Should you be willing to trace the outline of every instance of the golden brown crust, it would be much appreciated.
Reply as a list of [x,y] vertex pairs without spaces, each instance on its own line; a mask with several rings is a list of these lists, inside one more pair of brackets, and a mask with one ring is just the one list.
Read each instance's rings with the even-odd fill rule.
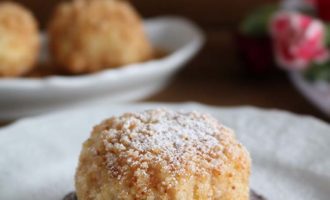
[[24,74],[29,71],[34,67],[38,57],[39,53],[39,49],[40,43],[39,38],[38,25],[31,12],[22,6],[12,2],[6,2],[4,3],[0,3],[0,77],[4,77],[19,76]]
[[85,142],[80,156],[80,160],[76,175],[76,189],[79,200],[148,199],[172,200],[191,199],[202,200],[206,199],[229,200],[248,200],[249,190],[250,161],[249,154],[241,144],[237,142],[232,131],[221,125],[212,117],[194,112],[188,113],[181,113],[160,109],[136,113],[128,113],[116,118],[112,118],[95,127],[89,139]]
[[132,63],[144,61],[152,57],[152,51],[151,46],[145,35],[140,17],[132,7],[127,2],[111,0],[73,0],[75,1],[59,4],[49,25],[50,48],[54,61],[61,67],[67,71],[75,74],[93,72],[103,69],[117,67]]

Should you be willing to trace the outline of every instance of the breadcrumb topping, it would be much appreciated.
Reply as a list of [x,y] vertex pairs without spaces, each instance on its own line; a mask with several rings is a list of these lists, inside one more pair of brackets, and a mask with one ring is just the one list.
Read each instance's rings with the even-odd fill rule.
[[100,134],[101,142],[98,148],[92,147],[89,150],[103,155],[107,167],[111,176],[123,181],[128,177],[133,178],[128,174],[138,177],[147,177],[153,174],[147,169],[154,168],[162,169],[164,173],[169,174],[168,179],[164,181],[163,185],[174,186],[177,184],[177,177],[184,176],[188,174],[195,174],[200,175],[212,173],[219,174],[226,171],[226,165],[227,157],[235,157],[235,148],[241,145],[234,141],[234,137],[232,131],[220,124],[211,116],[194,112],[176,112],[163,109],[158,109],[154,110],[150,110],[139,113],[129,113],[117,118],[112,118],[106,121],[101,125],[95,128],[94,133]]

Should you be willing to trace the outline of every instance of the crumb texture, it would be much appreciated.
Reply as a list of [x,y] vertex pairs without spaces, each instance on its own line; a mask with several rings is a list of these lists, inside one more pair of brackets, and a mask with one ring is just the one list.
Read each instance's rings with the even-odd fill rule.
[[248,183],[250,171],[250,160],[249,155],[245,149],[236,139],[232,131],[219,123],[211,116],[194,112],[177,112],[164,109],[157,109],[136,113],[127,113],[119,117],[110,118],[94,128],[90,138],[84,144],[76,176],[76,183],[77,195],[80,200],[145,199],[179,199],[192,199],[247,200],[249,191]]

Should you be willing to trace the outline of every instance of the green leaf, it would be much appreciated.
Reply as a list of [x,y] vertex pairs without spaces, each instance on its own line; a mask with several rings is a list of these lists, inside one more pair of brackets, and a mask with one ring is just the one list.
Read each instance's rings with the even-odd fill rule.
[[330,44],[330,24],[328,23],[329,24],[325,24],[326,30],[326,46],[328,46],[329,48]]
[[313,82],[318,80],[323,81],[329,81],[330,83],[330,61],[328,61],[324,63],[315,63],[308,69],[304,72],[304,75],[306,79]]
[[268,26],[270,19],[275,12],[280,8],[277,4],[267,4],[253,11],[241,24],[240,29],[244,34],[252,36],[264,36],[268,34]]

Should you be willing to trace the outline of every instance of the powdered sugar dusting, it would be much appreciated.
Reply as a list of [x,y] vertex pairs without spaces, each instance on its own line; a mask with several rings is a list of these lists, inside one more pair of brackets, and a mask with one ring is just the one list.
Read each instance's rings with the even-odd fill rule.
[[127,113],[120,117],[111,119],[106,121],[99,127],[100,135],[105,152],[106,164],[112,176],[122,179],[133,173],[133,176],[150,176],[148,169],[153,168],[158,168],[161,172],[170,175],[166,185],[175,185],[176,177],[188,174],[221,173],[225,168],[225,164],[227,160],[227,154],[235,154],[234,148],[229,147],[235,142],[232,132],[218,123],[215,119],[207,115],[191,112],[186,113],[170,111],[165,109],[158,109],[137,113]]

